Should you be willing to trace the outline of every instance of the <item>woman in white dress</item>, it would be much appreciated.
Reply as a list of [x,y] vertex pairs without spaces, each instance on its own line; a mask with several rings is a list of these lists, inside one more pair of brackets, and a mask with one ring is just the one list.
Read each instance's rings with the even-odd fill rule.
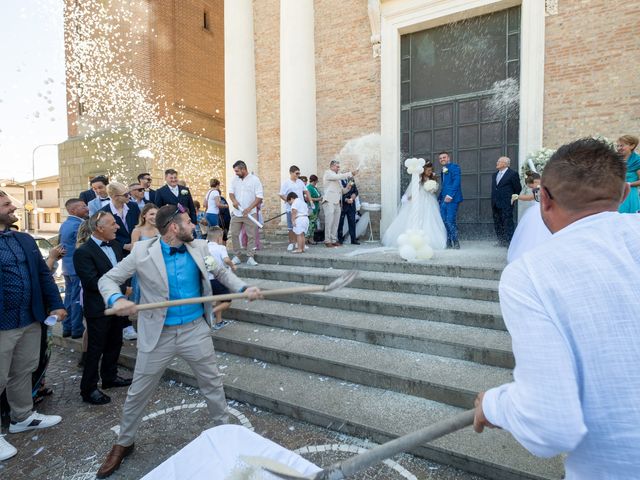
[[429,239],[429,245],[434,249],[444,249],[446,245],[446,230],[440,214],[440,210],[437,198],[438,186],[431,162],[427,162],[424,166],[422,173],[414,173],[410,184],[402,198],[402,204],[396,217],[385,233],[382,239],[382,245],[397,247],[398,237],[408,230],[422,230]]

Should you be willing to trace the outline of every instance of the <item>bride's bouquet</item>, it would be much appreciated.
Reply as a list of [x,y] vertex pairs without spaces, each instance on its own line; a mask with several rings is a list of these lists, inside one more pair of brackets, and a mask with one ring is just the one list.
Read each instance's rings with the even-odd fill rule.
[[423,187],[426,192],[430,193],[435,194],[438,188],[438,185],[436,181],[430,179],[425,182],[424,181]]

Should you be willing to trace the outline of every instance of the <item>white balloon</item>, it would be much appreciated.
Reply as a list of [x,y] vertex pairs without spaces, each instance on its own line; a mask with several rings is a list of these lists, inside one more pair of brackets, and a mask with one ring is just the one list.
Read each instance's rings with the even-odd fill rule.
[[427,244],[425,244],[417,251],[416,255],[417,259],[422,260],[428,260],[432,258],[434,254],[434,252],[432,248]]
[[423,237],[419,232],[414,231],[410,233],[409,234],[409,243],[415,250],[419,250],[424,244],[425,243]]
[[408,244],[408,235],[405,233],[401,233],[403,234],[399,235],[397,241],[400,246],[407,244]]
[[399,249],[399,253],[402,258],[408,261],[414,261],[416,258],[417,253],[415,249],[410,245],[402,245]]

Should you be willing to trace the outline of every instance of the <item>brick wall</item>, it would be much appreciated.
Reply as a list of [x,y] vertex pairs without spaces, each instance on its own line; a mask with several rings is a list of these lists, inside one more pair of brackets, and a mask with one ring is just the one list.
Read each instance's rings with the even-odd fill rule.
[[560,0],[558,15],[548,16],[546,22],[544,129],[543,146],[553,148],[584,135],[601,134],[613,140],[623,134],[640,134],[640,86],[636,64],[640,49],[637,21],[640,16],[640,3],[624,0]]
[[[367,12],[367,2],[359,0],[315,0],[315,28],[318,148],[318,176],[320,180],[331,159],[341,151],[347,141],[367,134],[380,132],[380,58],[373,58],[370,40],[371,30]],[[367,166],[356,179],[362,201],[380,203],[380,163],[375,163]],[[343,158],[341,168],[350,169],[357,167],[357,158]]]
[[[279,70],[280,0],[254,0],[253,4],[255,49],[257,113],[258,171],[256,172],[263,184],[265,195],[263,213],[265,219],[280,213],[281,200],[276,196],[280,189],[280,128],[279,87],[280,79]],[[277,226],[277,222],[272,222],[268,225],[271,229]]]

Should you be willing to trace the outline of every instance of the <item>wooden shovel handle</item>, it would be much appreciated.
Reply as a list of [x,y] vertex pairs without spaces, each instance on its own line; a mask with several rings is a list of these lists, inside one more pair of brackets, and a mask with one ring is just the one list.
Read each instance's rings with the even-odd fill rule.
[[[245,292],[240,293],[225,294],[166,301],[138,305],[135,311],[139,311],[164,308],[176,306],[212,302],[249,298],[249,294]],[[297,287],[267,290],[262,290],[262,296],[264,297],[302,293],[317,292],[324,291],[326,287],[321,285],[312,285],[314,286]],[[105,316],[117,314],[114,308],[109,308],[104,311]]]

